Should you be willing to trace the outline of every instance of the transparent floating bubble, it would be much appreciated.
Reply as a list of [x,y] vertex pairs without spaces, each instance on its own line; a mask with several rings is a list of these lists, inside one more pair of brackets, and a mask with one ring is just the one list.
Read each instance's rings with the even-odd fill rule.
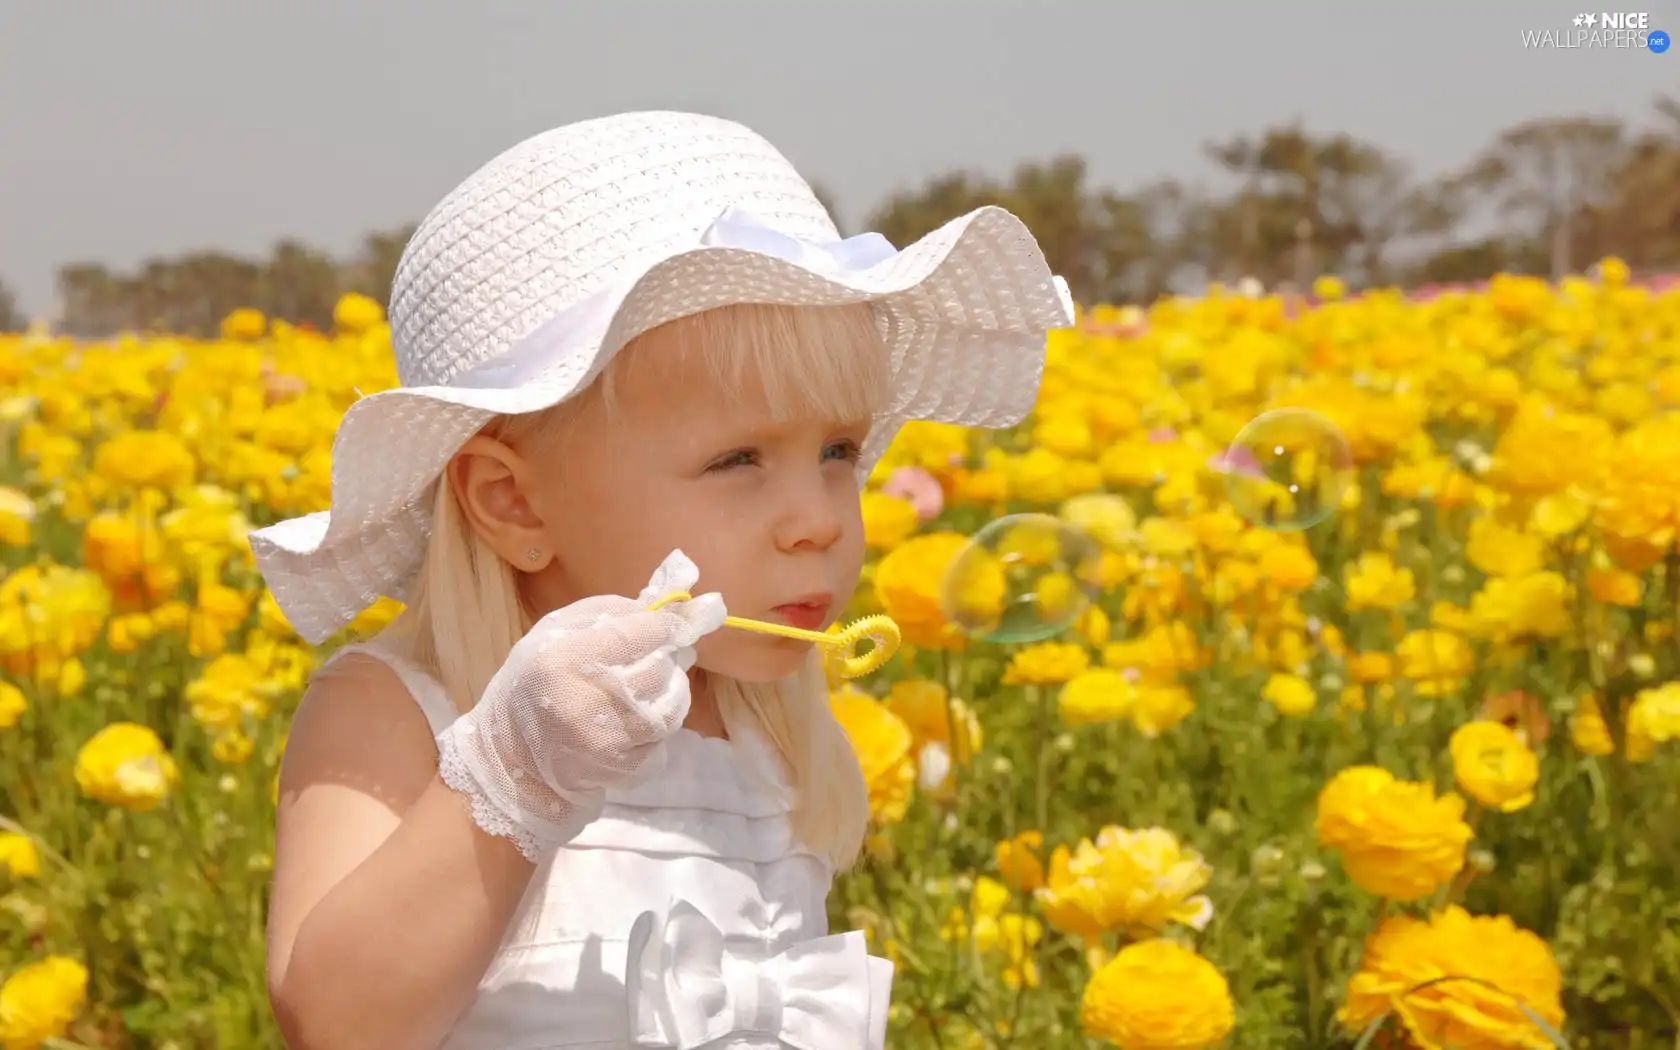
[[985,641],[1018,643],[1044,640],[1062,632],[1079,619],[1100,591],[1097,572],[1102,547],[1077,527],[1057,517],[1041,514],[1020,514],[997,519],[976,532],[949,565],[942,582],[940,601],[946,619],[967,635]]
[[1214,458],[1210,465],[1223,475],[1228,498],[1238,514],[1254,524],[1278,531],[1303,531],[1323,521],[1339,508],[1356,476],[1349,444],[1335,425],[1322,415],[1303,409],[1286,408],[1263,413],[1243,428],[1224,453]]

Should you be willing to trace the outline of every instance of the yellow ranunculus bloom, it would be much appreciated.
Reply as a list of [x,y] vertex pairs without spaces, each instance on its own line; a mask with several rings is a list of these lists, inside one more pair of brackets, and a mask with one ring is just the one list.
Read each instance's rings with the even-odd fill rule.
[[906,499],[873,491],[865,491],[860,498],[865,542],[871,550],[887,551],[901,544],[914,534],[920,524],[915,505]]
[[63,1037],[80,1011],[86,995],[89,975],[82,963],[64,956],[52,955],[14,970],[0,986],[0,1045],[9,1050],[35,1050],[51,1040]]
[[1350,612],[1366,608],[1391,610],[1411,601],[1415,594],[1414,576],[1409,569],[1397,568],[1389,556],[1380,552],[1369,552],[1360,556],[1359,561],[1346,572],[1347,606]]
[[831,709],[852,744],[864,773],[873,821],[880,826],[889,826],[904,818],[914,788],[916,772],[911,749],[913,739],[909,726],[874,698],[850,686],[835,691],[830,697]]
[[1200,893],[1212,876],[1212,869],[1197,852],[1184,848],[1175,835],[1163,828],[1132,830],[1112,826],[1103,828],[1094,839],[1082,839],[1072,851],[1059,845],[1052,853],[1045,884],[1035,892],[1047,921],[1063,931],[1091,942],[1103,932],[1119,929],[1139,936],[1157,933],[1176,923],[1201,929],[1213,915],[1211,901]]
[[1123,673],[1107,668],[1096,668],[1083,671],[1071,679],[1063,686],[1059,696],[1059,709],[1062,720],[1070,725],[1081,725],[1108,722],[1127,717],[1135,706],[1139,687]]
[[967,546],[969,539],[956,533],[941,532],[916,536],[889,552],[875,567],[874,582],[876,595],[885,613],[897,621],[904,643],[934,649],[963,649],[967,637],[946,618],[942,603],[946,571],[957,554]]
[[180,776],[174,760],[164,749],[162,742],[151,728],[132,723],[118,722],[106,726],[86,742],[77,754],[74,773],[77,784],[85,795],[100,802],[140,811],[154,808],[166,798]]
[[26,697],[18,686],[10,682],[0,681],[0,729],[6,729],[16,725],[28,708]]
[[1317,704],[1317,693],[1312,685],[1297,675],[1275,673],[1268,680],[1262,690],[1262,695],[1281,715],[1297,717],[1310,713]]
[[1089,665],[1091,653],[1083,647],[1072,643],[1044,642],[1024,647],[1016,652],[1011,658],[1003,679],[1005,684],[1046,685],[1065,683],[1085,671]]
[[1207,1050],[1221,1045],[1235,1025],[1235,1010],[1228,982],[1211,963],[1190,949],[1171,941],[1154,939],[1128,945],[1092,975],[1082,996],[1080,1015],[1084,1032],[1125,1050]]
[[1539,759],[1512,729],[1498,722],[1476,721],[1461,725],[1450,738],[1449,749],[1458,786],[1475,800],[1491,808],[1509,812],[1524,808],[1534,800],[1534,788],[1539,776]]
[[1418,1045],[1468,1050],[1506,1050],[1513,1047],[1542,1049],[1554,1045],[1522,1010],[1524,1006],[1555,1029],[1563,1026],[1562,975],[1545,942],[1503,916],[1473,916],[1455,905],[1424,920],[1408,916],[1388,917],[1367,940],[1359,969],[1348,985],[1346,1002],[1337,1016],[1355,1034],[1392,1008]]
[[1319,842],[1338,851],[1350,878],[1366,892],[1401,901],[1419,900],[1433,892],[1462,869],[1472,832],[1464,818],[1464,801],[1456,795],[1437,797],[1429,784],[1399,781],[1384,769],[1371,766],[1357,766],[1342,770],[1325,786],[1318,798],[1316,828]]
[[37,875],[40,869],[39,853],[33,840],[26,835],[10,832],[0,832],[0,869],[6,870],[13,879],[31,878]]

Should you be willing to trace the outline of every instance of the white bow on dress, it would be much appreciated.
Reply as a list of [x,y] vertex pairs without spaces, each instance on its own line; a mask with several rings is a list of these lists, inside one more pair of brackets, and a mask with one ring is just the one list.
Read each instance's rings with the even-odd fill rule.
[[883,1050],[893,968],[889,961],[869,955],[863,934],[856,931],[804,941],[769,959],[754,962],[730,953],[721,930],[688,902],[680,899],[662,914],[649,910],[638,917],[629,937],[626,979],[632,1041],[635,1046],[671,1050],[694,1050],[733,1033],[771,1034],[792,1050]]

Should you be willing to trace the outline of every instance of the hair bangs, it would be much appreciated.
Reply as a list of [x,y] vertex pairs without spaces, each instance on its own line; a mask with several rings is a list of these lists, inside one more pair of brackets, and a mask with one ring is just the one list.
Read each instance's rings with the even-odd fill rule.
[[776,423],[810,417],[838,421],[867,420],[887,405],[890,389],[890,375],[885,343],[874,311],[866,302],[841,306],[800,307],[763,304],[735,304],[680,318],[643,334],[621,352],[601,378],[601,393],[610,413],[615,400],[615,388],[629,369],[660,368],[660,359],[670,353],[699,354],[716,388],[764,403]]

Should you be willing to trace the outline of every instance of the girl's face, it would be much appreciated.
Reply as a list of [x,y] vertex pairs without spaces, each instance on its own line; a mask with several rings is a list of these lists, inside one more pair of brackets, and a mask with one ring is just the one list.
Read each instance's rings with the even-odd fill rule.
[[[778,411],[759,383],[724,384],[700,353],[680,343],[659,346],[616,374],[611,412],[598,395],[581,404],[560,437],[515,444],[521,464],[510,472],[546,563],[526,578],[527,595],[541,613],[586,596],[613,593],[634,597],[673,549],[682,549],[701,570],[696,593],[720,592],[730,614],[821,630],[833,621],[853,594],[865,555],[856,468],[870,420]],[[725,627],[697,644],[698,667],[744,681],[774,681],[798,670],[810,645]]]

